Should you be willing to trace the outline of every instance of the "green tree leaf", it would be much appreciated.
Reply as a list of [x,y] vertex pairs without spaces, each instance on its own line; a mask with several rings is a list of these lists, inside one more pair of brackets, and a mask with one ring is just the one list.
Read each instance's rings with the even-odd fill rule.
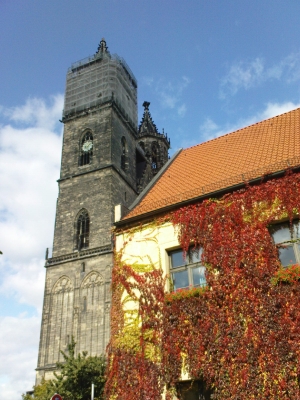
[[72,337],[72,341],[68,346],[67,352],[60,351],[65,361],[56,364],[57,368],[57,372],[54,373],[55,379],[47,381],[43,380],[40,385],[34,386],[34,392],[33,396],[26,394],[22,396],[24,400],[49,400],[55,393],[59,393],[62,396],[63,400],[83,400],[90,399],[91,395],[91,386],[93,382],[95,386],[95,400],[102,400],[105,381],[105,372],[106,362],[104,356],[88,356],[88,352],[83,352],[75,356],[75,349],[76,343]]

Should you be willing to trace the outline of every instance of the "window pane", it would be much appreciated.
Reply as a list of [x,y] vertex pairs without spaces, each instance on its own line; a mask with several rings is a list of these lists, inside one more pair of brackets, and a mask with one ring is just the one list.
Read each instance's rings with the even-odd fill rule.
[[275,225],[271,230],[272,234],[275,244],[281,243],[283,242],[290,241],[291,239],[291,234],[290,230],[289,225],[288,223],[280,225]]
[[201,266],[202,267],[197,267],[192,269],[193,283],[194,286],[205,286],[206,284],[205,271],[205,267]]
[[295,264],[296,262],[293,246],[286,246],[288,247],[280,248],[279,249],[279,258],[283,266],[287,266],[291,264]]
[[299,260],[300,250],[300,243],[298,243],[296,244],[297,250],[296,249],[295,253],[296,251],[297,263],[300,264]]
[[181,288],[185,288],[189,287],[188,271],[187,270],[183,270],[172,274],[172,277],[174,286],[174,290],[180,289]]
[[181,266],[186,265],[186,262],[183,257],[183,252],[180,248],[180,250],[177,250],[171,253],[171,264],[172,268],[175,268]]
[[299,239],[300,237],[300,221],[295,221],[293,224],[293,239]]
[[201,262],[201,259],[202,249],[196,249],[194,250],[190,250],[190,263],[197,263]]

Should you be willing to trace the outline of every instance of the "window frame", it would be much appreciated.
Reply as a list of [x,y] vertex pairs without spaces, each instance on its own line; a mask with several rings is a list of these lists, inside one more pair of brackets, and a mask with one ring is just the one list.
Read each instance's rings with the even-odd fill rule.
[[[203,264],[201,260],[202,254],[202,248],[195,249],[194,247],[190,247],[186,254],[184,259],[184,251],[180,248],[174,249],[168,251],[169,271],[170,276],[172,284],[172,291],[176,291],[181,290],[188,289],[192,287],[206,287],[207,283],[205,275],[206,273],[206,268]],[[176,287],[176,279],[174,275],[179,272],[183,272],[187,271],[188,286],[180,286]],[[173,265],[173,260],[172,255],[177,253],[178,254],[182,254],[182,265]],[[199,277],[201,277],[202,283],[201,282],[198,284],[194,282],[194,277],[193,270],[197,270],[195,269],[200,268],[199,273]],[[194,254],[198,254],[194,260],[193,261]]]
[[[272,238],[273,242],[276,247],[278,251],[278,257],[283,267],[288,267],[295,264],[300,264],[300,219],[296,219],[292,221],[291,225],[289,221],[282,221],[278,223],[274,224],[269,227],[269,231]],[[283,229],[288,229],[290,236],[289,240],[280,240],[276,239],[276,233],[278,235],[281,229],[284,236],[287,231],[283,233]],[[287,252],[284,256],[284,251],[290,248],[292,248],[293,252],[294,260],[292,259],[288,260],[291,262],[285,262],[284,260],[288,254]]]

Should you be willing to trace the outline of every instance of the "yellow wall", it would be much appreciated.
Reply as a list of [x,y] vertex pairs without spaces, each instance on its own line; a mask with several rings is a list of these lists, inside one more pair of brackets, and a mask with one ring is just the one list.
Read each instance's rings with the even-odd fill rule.
[[117,252],[122,251],[122,262],[132,266],[135,265],[147,265],[156,268],[162,268],[164,274],[169,274],[169,260],[168,251],[180,247],[175,229],[171,223],[167,222],[162,225],[157,226],[152,224],[142,226],[142,228],[123,233],[117,233],[116,238],[116,248]]

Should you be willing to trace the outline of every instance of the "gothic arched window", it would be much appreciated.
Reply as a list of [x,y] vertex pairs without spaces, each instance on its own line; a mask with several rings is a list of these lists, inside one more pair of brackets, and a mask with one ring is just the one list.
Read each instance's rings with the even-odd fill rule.
[[80,144],[80,150],[79,165],[81,166],[85,165],[90,164],[92,159],[93,153],[93,137],[91,132],[86,132],[84,136],[82,138]]
[[76,249],[80,251],[81,250],[89,247],[89,239],[90,221],[88,213],[86,210],[82,210],[79,215],[77,219],[76,226]]
[[126,138],[123,136],[121,140],[121,168],[125,171],[127,170],[128,164],[128,150],[127,145]]

